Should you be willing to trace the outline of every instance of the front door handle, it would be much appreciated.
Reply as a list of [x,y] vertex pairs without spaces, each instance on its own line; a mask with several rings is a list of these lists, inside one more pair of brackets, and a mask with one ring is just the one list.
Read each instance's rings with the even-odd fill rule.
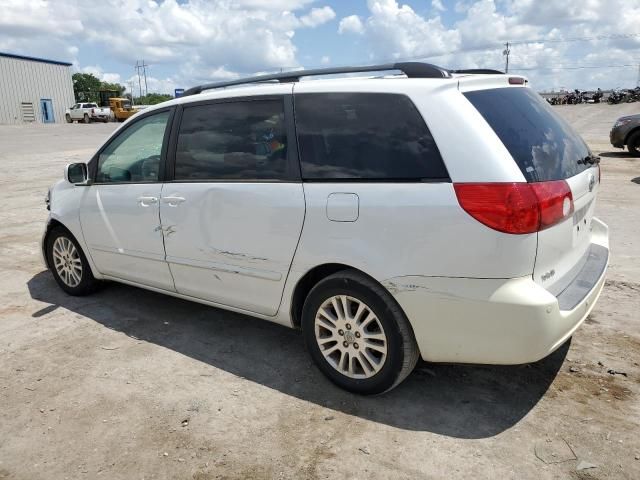
[[139,204],[144,207],[147,207],[158,202],[158,198],[153,196],[139,196],[138,199]]
[[174,206],[174,207],[185,201],[185,198],[180,196],[174,195],[170,196],[168,196],[162,197],[162,201],[170,206]]

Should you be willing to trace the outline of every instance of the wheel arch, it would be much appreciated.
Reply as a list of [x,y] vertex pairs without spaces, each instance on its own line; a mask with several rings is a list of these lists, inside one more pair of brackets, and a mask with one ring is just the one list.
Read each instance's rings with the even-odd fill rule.
[[[349,270],[357,272],[367,277],[376,283],[380,285],[383,289],[388,290],[382,283],[363,270],[343,263],[325,263],[316,266],[307,271],[298,281],[294,287],[291,299],[290,315],[293,328],[299,329],[301,325],[302,310],[306,298],[313,287],[323,279],[333,274],[343,270]],[[402,311],[402,306],[398,305]],[[391,298],[395,299],[392,294]]]
[[627,133],[624,140],[624,145],[628,145],[628,141],[631,136],[639,132],[640,132],[640,126],[638,126],[634,128]]
[[45,232],[41,244],[42,256],[46,265],[50,270],[51,266],[48,258],[47,251],[47,246],[51,232],[56,228],[62,228],[69,232],[73,237],[73,233],[62,223],[54,218],[51,218],[47,224]]

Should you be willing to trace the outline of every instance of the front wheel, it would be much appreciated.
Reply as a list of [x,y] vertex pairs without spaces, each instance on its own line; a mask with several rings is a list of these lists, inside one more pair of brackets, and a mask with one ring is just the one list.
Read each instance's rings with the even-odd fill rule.
[[344,270],[322,280],[312,289],[304,303],[302,318],[302,329],[306,345],[314,361],[322,372],[334,383],[351,392],[362,394],[379,394],[394,388],[411,373],[417,362],[419,353],[413,332],[406,317],[389,292],[372,279],[356,271]]
[[627,142],[627,146],[630,154],[637,157],[640,157],[640,131],[634,133],[628,138]]
[[47,239],[46,252],[49,266],[57,283],[66,293],[76,296],[81,296],[86,295],[94,291],[97,287],[99,283],[93,276],[86,258],[80,247],[74,237],[64,228],[56,227],[49,235]]
[[66,114],[65,117],[67,123],[72,123],[73,121],[70,115],[68,114]]

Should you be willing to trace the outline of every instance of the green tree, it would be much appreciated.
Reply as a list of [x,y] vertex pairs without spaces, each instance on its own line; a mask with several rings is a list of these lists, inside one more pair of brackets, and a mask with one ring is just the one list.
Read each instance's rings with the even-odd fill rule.
[[114,90],[118,92],[118,96],[122,98],[125,88],[123,85],[116,83],[111,83],[103,81],[100,88],[102,90]]
[[173,99],[173,95],[154,93],[150,93],[141,97],[135,98],[135,105],[153,105],[169,100]]
[[101,87],[101,81],[91,73],[74,73],[72,76],[74,94],[76,102],[97,102],[98,98],[98,92]]

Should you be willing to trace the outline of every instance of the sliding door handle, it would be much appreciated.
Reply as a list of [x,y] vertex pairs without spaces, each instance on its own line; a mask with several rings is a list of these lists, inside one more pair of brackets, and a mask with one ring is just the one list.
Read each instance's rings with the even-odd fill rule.
[[176,206],[180,204],[185,201],[185,198],[180,196],[172,195],[173,196],[168,196],[162,197],[162,201],[170,206]]

